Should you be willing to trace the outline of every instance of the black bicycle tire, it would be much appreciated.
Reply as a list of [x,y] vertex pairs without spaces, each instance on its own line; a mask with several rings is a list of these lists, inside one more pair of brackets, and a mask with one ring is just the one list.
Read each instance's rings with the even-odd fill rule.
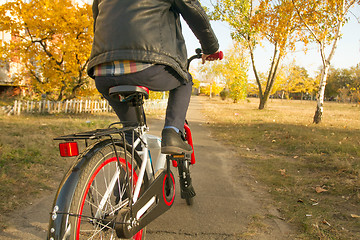
[[192,206],[194,201],[194,197],[190,197],[192,198],[185,198],[186,202],[188,206]]
[[[80,202],[85,198],[84,193],[88,185],[91,178],[95,173],[93,172],[100,168],[101,164],[105,164],[106,159],[114,158],[116,159],[114,148],[110,140],[105,140],[96,145],[91,149],[89,150],[87,154],[82,157],[86,158],[90,158],[81,170],[80,177],[72,200],[69,208],[71,213],[79,214],[80,207],[81,209],[84,203]],[[76,239],[76,234],[78,226],[77,222],[78,222],[77,217],[69,217],[70,222],[73,227],[70,235],[70,239]],[[124,160],[124,149],[120,141],[116,141],[115,143],[119,158]],[[135,155],[134,171],[137,172],[141,163],[141,159],[136,153]],[[131,152],[128,146],[127,148],[127,160],[130,161],[131,157]],[[143,231],[143,235],[141,239],[145,240],[146,230],[144,227]],[[144,177],[144,186],[148,185],[147,184],[147,179],[148,178]],[[147,173],[145,172],[144,176],[147,176]]]

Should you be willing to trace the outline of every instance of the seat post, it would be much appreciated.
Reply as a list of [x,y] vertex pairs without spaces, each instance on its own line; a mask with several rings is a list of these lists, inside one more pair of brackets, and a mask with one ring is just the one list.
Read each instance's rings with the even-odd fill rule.
[[146,121],[144,111],[143,105],[144,103],[143,96],[139,94],[137,94],[135,98],[132,100],[132,104],[135,108],[135,109],[137,120],[140,126],[142,126],[146,124]]
[[145,87],[141,86],[125,85],[118,85],[120,86],[116,86],[109,88],[109,94],[114,100],[119,101],[123,103],[127,103],[130,107],[134,107],[135,108],[135,112],[137,119],[138,125],[142,126],[146,125],[146,119],[143,106],[144,102],[144,98],[147,99],[149,98],[149,89]]

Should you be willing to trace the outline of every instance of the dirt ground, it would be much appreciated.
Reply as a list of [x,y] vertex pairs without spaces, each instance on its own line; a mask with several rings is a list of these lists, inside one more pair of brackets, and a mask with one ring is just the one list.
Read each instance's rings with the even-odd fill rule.
[[[197,194],[193,206],[187,206],[184,200],[180,199],[179,188],[173,207],[166,213],[150,224],[147,228],[146,240],[171,240],[204,239],[208,240],[247,239],[296,239],[297,233],[295,228],[282,217],[264,187],[260,185],[242,164],[242,160],[238,158],[230,148],[212,138],[205,119],[201,114],[201,99],[193,96],[188,114],[188,119],[192,130],[196,157],[196,163],[192,168],[193,183]],[[10,215],[4,216],[7,220],[9,227],[0,233],[0,239],[45,239],[54,193],[45,191],[38,199],[30,199],[31,205],[17,210]],[[149,124],[153,134],[159,134],[164,122],[160,120],[151,120]],[[176,169],[172,169],[176,176]]]

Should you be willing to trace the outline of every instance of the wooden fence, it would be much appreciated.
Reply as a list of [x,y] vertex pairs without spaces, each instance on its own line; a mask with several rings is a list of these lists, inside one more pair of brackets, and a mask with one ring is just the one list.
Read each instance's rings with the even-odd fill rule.
[[[79,100],[53,101],[46,100],[40,101],[21,101],[15,100],[14,105],[6,111],[8,114],[19,115],[22,113],[47,113],[51,114],[58,113],[88,113],[109,112],[113,111],[107,100]],[[144,108],[147,110],[156,110],[165,109],[167,104],[167,99],[162,99],[160,100],[151,100],[145,101]]]

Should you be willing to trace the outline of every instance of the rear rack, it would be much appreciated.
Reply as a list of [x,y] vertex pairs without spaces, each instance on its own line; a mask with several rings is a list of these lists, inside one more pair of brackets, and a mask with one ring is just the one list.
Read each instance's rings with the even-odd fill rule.
[[92,140],[94,139],[98,139],[105,136],[110,136],[113,134],[118,134],[122,135],[123,132],[129,130],[133,130],[134,128],[133,126],[129,126],[129,127],[118,128],[112,127],[104,129],[98,129],[91,131],[78,133],[67,135],[62,136],[54,138],[53,140],[61,140],[68,141],[84,139],[88,139]]
[[113,134],[118,134],[122,132],[123,130],[124,129],[112,128],[109,128],[105,129],[98,129],[91,131],[79,133],[72,134],[58,137],[54,138],[54,140],[65,140],[65,141],[81,139],[98,139],[104,136],[107,136]]

